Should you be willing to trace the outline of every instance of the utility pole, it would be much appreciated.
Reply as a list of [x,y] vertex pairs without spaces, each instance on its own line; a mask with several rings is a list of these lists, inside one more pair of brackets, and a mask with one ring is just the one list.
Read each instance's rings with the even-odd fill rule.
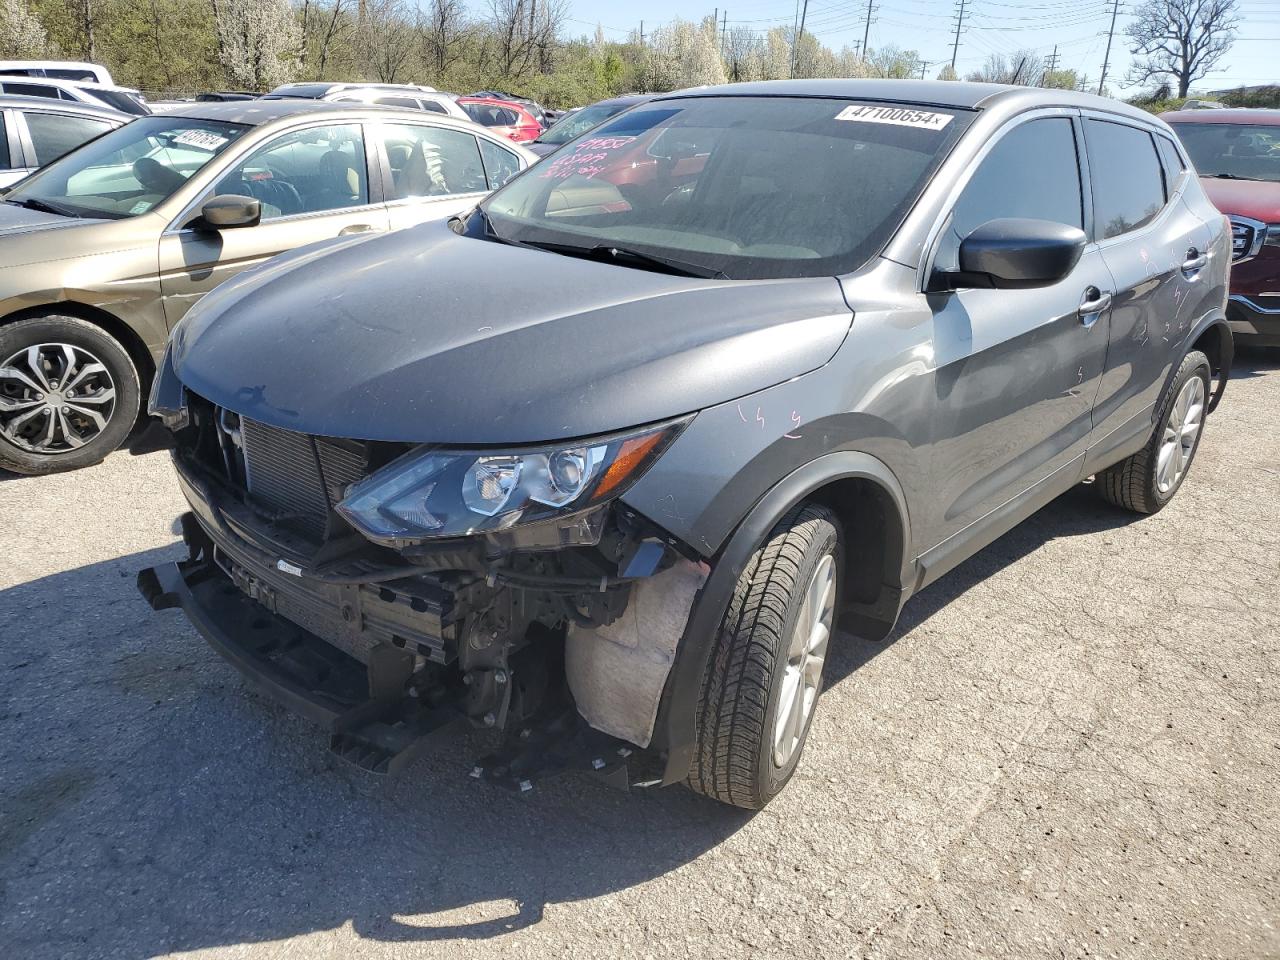
[[959,6],[956,18],[955,35],[953,45],[953,52],[950,65],[952,71],[954,72],[957,57],[959,40],[963,25],[966,9],[966,0],[959,0]]
[[1097,92],[1100,97],[1102,95],[1109,64],[1109,57],[1113,39],[1119,4],[1119,0],[1113,0],[1113,6],[1112,13],[1108,35],[1108,39]]
[[645,44],[644,33],[644,20],[640,21],[639,34],[639,45],[643,48]]
[[727,36],[727,8],[723,15],[721,34],[720,49],[721,58],[724,59]]
[[799,21],[798,33],[793,38],[793,48],[792,69],[791,74],[794,79],[796,68],[798,65],[798,44],[799,40],[803,35],[805,23],[807,16],[807,8],[809,0],[803,0],[803,4]]
[[1041,78],[1041,86],[1043,87],[1052,73],[1056,72],[1058,59],[1058,46],[1056,43],[1053,52],[1047,59]]
[[868,48],[869,32],[873,10],[873,0],[868,0],[867,6],[866,19],[864,30],[864,35],[862,43],[863,58],[866,58]]
[[929,62],[921,60],[920,63],[920,79],[924,80]]
[[794,78],[797,46],[797,29],[800,17],[800,0],[796,0],[795,11],[793,19],[793,29],[791,39],[791,43],[789,73],[790,78]]

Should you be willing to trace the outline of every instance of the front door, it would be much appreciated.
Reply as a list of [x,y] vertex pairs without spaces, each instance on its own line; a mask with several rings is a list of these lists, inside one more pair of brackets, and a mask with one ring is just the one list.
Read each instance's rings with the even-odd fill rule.
[[[1042,288],[1002,290],[973,288],[927,295],[933,311],[936,397],[932,457],[934,545],[945,540],[1040,484],[1058,489],[1075,481],[1091,427],[1091,411],[1106,356],[1110,277],[1096,244],[1089,246],[1068,278]],[[1042,116],[1018,123],[1001,136],[983,159],[956,202],[934,259],[935,269],[957,270],[959,242],[976,227],[993,219],[1011,217],[1039,219],[1084,228],[1083,200],[1075,124],[1069,116]]]
[[[232,166],[180,224],[176,224],[161,237],[159,253],[161,285],[167,322],[172,327],[204,294],[238,272],[281,253],[317,241],[348,234],[386,231],[388,224],[387,209],[370,194],[365,138],[360,124],[346,123],[310,127],[280,135]],[[262,219],[257,226],[216,231],[198,226],[199,204],[217,194],[252,196],[261,203]]]

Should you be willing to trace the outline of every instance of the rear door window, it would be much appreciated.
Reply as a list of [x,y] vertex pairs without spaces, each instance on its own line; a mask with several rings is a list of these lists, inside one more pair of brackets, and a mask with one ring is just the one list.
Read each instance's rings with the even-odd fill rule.
[[1080,170],[1072,121],[1066,117],[1032,119],[1017,126],[1000,139],[982,161],[955,204],[948,228],[943,236],[935,262],[938,268],[945,271],[958,271],[959,244],[968,234],[990,220],[1005,218],[1025,218],[1049,221],[1079,228],[1083,227],[1083,206]]
[[1158,136],[1155,139],[1163,170],[1166,190],[1166,199],[1171,196],[1176,189],[1181,175],[1186,168],[1172,141],[1168,137]]
[[480,147],[488,180],[489,189],[495,189],[503,185],[520,171],[520,161],[516,154],[488,140],[480,138]]
[[85,142],[110,130],[113,126],[106,121],[63,114],[46,113],[31,111],[24,114],[38,165],[43,166],[71,151]]
[[1150,133],[1128,125],[1109,121],[1084,119],[1086,145],[1091,159],[1090,174],[1093,191],[1094,227],[1097,240],[1114,237],[1137,229],[1152,221],[1163,207],[1165,200],[1163,168]]
[[484,192],[488,189],[485,171],[475,136],[463,131],[419,124],[384,124],[381,129],[386,152],[392,172],[392,188],[389,192],[389,199],[443,196]]

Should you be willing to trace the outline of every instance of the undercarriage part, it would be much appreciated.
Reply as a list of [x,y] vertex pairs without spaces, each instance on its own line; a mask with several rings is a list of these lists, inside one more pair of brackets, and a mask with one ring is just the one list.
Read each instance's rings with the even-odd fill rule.
[[649,745],[663,689],[695,598],[710,570],[705,564],[681,560],[668,569],[632,585],[630,602],[622,616],[610,623],[593,628],[570,624],[565,651],[567,680],[581,715],[596,729],[642,747]]
[[471,776],[519,793],[529,792],[541,779],[563,773],[582,772],[597,776],[610,786],[625,790],[631,786],[628,761],[634,751],[625,742],[592,728],[570,707],[529,724],[507,738],[498,750],[482,759],[472,770]]

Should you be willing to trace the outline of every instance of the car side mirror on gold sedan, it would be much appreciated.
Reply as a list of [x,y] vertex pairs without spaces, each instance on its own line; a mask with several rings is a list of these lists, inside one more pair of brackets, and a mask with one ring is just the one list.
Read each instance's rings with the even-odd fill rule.
[[200,225],[207,229],[218,231],[236,228],[257,226],[261,219],[261,205],[258,199],[237,195],[217,195],[205,203],[201,209]]

